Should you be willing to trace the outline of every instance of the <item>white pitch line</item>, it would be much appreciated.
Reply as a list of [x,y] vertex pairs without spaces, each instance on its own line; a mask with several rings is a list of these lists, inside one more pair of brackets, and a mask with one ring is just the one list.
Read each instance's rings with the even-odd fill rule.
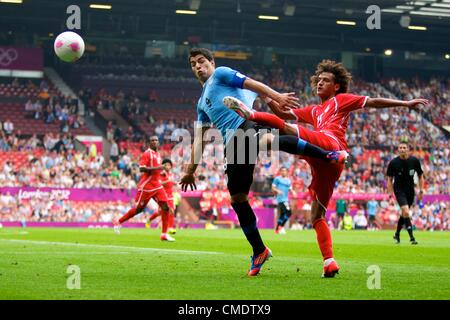
[[78,247],[98,248],[109,249],[132,250],[138,251],[157,252],[177,253],[186,254],[224,254],[221,252],[199,251],[186,250],[170,249],[156,248],[134,247],[127,246],[109,245],[87,244],[82,243],[60,242],[42,241],[28,240],[6,239],[1,239],[0,237],[0,241],[14,243],[26,243],[40,245],[56,245]]

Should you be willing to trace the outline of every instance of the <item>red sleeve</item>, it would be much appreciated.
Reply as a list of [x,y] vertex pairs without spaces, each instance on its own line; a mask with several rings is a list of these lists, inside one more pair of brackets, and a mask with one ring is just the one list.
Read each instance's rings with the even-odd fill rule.
[[297,119],[298,122],[302,122],[307,123],[314,125],[314,121],[312,113],[312,111],[314,107],[312,104],[311,106],[307,106],[303,108],[299,109],[293,109],[292,112]]
[[149,152],[144,152],[141,158],[139,165],[141,167],[151,167],[151,163],[150,154]]
[[349,112],[364,108],[365,105],[368,98],[368,96],[361,96],[350,94],[340,94],[335,97],[337,102],[338,110],[344,112],[349,113]]

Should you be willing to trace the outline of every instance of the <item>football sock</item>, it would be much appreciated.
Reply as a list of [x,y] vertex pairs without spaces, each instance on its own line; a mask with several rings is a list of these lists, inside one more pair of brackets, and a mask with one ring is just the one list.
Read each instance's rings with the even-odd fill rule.
[[279,137],[279,150],[292,154],[308,156],[313,158],[317,158],[325,161],[330,163],[330,159],[327,156],[330,152],[311,144],[300,138],[293,136],[288,135],[284,135]]
[[396,233],[396,236],[400,236],[399,235],[404,223],[404,219],[403,216],[400,216],[399,220],[398,221]]
[[131,208],[128,212],[119,219],[119,223],[121,224],[130,219],[133,217],[138,214],[136,208]]
[[161,210],[162,229],[162,233],[165,234],[167,233],[169,218],[169,211],[167,211]]
[[411,240],[415,240],[413,234],[411,219],[408,217],[406,218],[404,218],[404,222],[406,229],[408,232],[410,239]]
[[150,222],[157,218],[160,214],[161,216],[161,213],[160,212],[156,212],[154,213],[150,216],[148,221]]
[[174,228],[174,215],[173,213],[169,213],[168,226],[170,228]]
[[281,226],[284,227],[284,226],[289,219],[291,215],[291,211],[289,211],[284,215]]
[[231,204],[237,215],[239,220],[240,225],[248,241],[252,247],[254,256],[258,255],[265,250],[265,246],[261,238],[256,222],[256,218],[254,213],[248,201],[244,201],[246,202],[234,203]]
[[316,231],[317,241],[322,254],[324,260],[328,259],[333,258],[332,245],[332,241],[331,234],[329,228],[325,219],[322,218],[317,220],[313,223],[313,227]]
[[257,123],[268,126],[275,129],[284,130],[286,125],[285,121],[282,119],[273,114],[268,113],[264,112],[254,112],[252,116],[248,119]]

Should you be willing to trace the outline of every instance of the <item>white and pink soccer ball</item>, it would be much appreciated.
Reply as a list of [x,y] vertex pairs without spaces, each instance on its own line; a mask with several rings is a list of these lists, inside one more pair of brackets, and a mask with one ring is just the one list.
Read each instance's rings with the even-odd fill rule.
[[81,58],[83,54],[85,49],[85,45],[83,40],[81,36],[74,32],[71,31],[67,31],[62,33],[57,36],[54,42],[54,50],[56,54],[62,61],[69,62],[74,62]]

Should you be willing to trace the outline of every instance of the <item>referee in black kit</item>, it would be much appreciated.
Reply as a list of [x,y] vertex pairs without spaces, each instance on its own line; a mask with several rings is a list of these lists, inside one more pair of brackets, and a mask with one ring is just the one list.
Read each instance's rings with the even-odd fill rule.
[[419,187],[420,189],[418,198],[421,202],[423,194],[424,178],[423,173],[419,159],[409,155],[409,145],[405,142],[401,142],[398,146],[398,150],[399,156],[391,160],[387,169],[387,189],[390,194],[394,193],[399,205],[401,208],[401,214],[399,218],[396,232],[394,236],[394,240],[398,245],[400,242],[400,232],[404,224],[410,236],[410,242],[414,245],[418,244],[413,235],[412,225],[410,217],[409,208],[413,205],[415,196],[414,183],[414,174],[417,173],[419,178]]

